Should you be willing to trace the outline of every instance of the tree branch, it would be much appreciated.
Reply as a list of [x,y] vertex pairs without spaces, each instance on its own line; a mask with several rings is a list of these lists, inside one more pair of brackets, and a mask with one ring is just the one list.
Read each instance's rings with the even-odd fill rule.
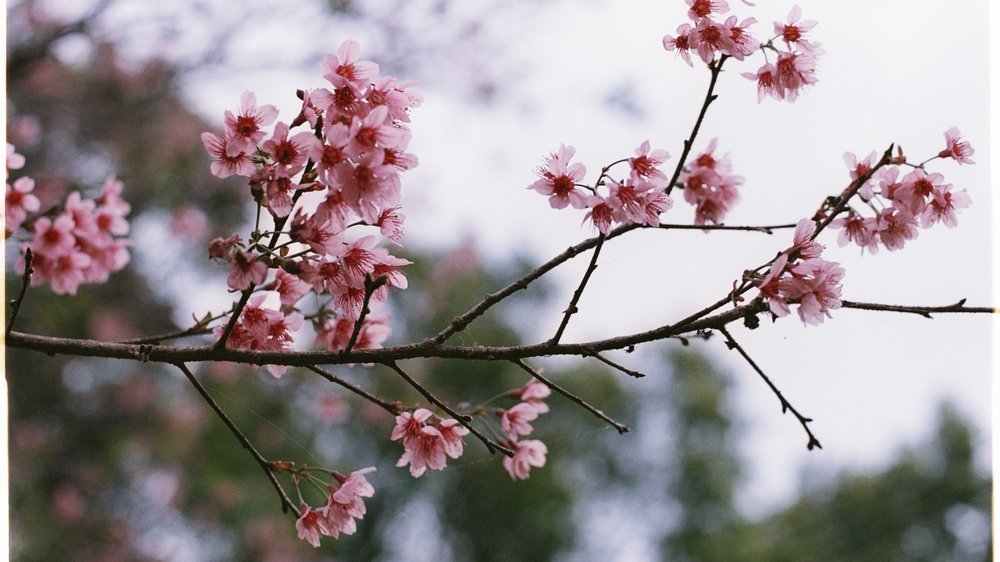
[[11,303],[12,309],[10,318],[8,320],[5,331],[5,336],[9,337],[12,331],[13,326],[31,281],[31,277],[34,271],[31,265],[33,256],[30,246],[25,249],[25,257],[24,272],[22,275],[22,285],[16,298]]
[[804,416],[797,411],[761,369],[738,343],[733,338],[729,332],[723,326],[718,329],[726,338],[726,345],[731,349],[735,349],[759,375],[769,387],[779,400],[782,408],[782,413],[790,411],[798,420],[808,435],[807,449],[822,448],[821,444],[814,435],[808,425],[813,420]]
[[631,431],[629,427],[616,421],[605,414],[579,397],[560,386],[554,383],[518,359],[512,362],[527,372],[533,377],[548,387],[552,390],[561,394],[612,426],[621,434]]
[[264,458],[212,397],[184,363],[175,363],[176,367],[180,369],[205,400],[211,407],[235,436],[244,448],[248,450],[261,467],[276,490],[280,498],[282,511],[286,513],[290,509],[298,518],[301,514],[296,505],[292,502],[283,489],[271,469],[271,463]]
[[385,401],[370,393],[360,387],[340,378],[317,366],[309,364],[306,368],[331,382],[339,385],[372,402],[386,410],[393,415],[398,415],[404,410],[399,402],[392,403]]
[[686,161],[708,109],[712,102],[718,97],[714,92],[718,77],[725,61],[729,57],[726,55],[722,55],[717,63],[708,65],[711,74],[710,83],[705,97],[698,115],[688,138],[683,142],[683,149],[674,171],[666,188],[666,194],[669,195],[683,170]]
[[554,336],[549,341],[552,343],[558,343],[563,335],[565,329],[568,325],[571,316],[578,311],[577,305],[593,272],[597,269],[597,260],[600,254],[605,238],[603,234],[599,235],[594,248],[591,260],[578,286],[573,295]]
[[996,307],[965,307],[966,298],[963,298],[954,304],[942,306],[920,306],[898,305],[890,305],[874,303],[866,303],[842,300],[841,303],[842,308],[849,308],[876,311],[883,311],[907,313],[913,313],[931,319],[931,313],[996,313],[1000,312]]

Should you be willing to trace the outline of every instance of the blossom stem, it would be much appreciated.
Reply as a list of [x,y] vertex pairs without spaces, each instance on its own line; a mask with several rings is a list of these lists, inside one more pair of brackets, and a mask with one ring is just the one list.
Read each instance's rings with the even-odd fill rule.
[[393,415],[397,415],[403,411],[403,409],[398,402],[394,403],[387,402],[368,392],[362,388],[338,377],[335,375],[315,365],[310,365],[305,368],[332,382],[339,385],[383,408]]
[[708,64],[711,74],[709,86],[704,100],[689,137],[684,141],[682,151],[672,176],[667,184],[666,194],[669,195],[684,168],[686,161],[707,111],[709,106],[718,97],[714,92],[717,81],[723,65],[729,55],[722,55],[717,64]]
[[558,343],[567,327],[571,316],[578,311],[578,303],[592,274],[597,269],[597,261],[605,239],[604,235],[600,234],[594,248],[591,260],[578,286],[573,295],[567,308],[565,309],[563,317],[556,332],[549,341],[552,343]]

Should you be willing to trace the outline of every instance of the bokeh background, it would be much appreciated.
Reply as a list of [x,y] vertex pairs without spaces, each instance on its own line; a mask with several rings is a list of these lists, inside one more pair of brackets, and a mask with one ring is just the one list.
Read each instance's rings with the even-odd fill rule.
[[[581,360],[537,361],[553,378],[635,429],[623,437],[566,401],[550,398],[554,410],[534,425],[550,449],[548,465],[516,484],[476,442],[446,471],[415,479],[393,466],[401,447],[388,441],[393,419],[307,373],[292,371],[282,379],[232,365],[196,365],[199,376],[266,456],[350,470],[374,464],[376,493],[357,535],[313,549],[300,540],[260,471],[178,372],[154,365],[55,357],[9,350],[11,555],[18,560],[447,559],[802,560],[824,551],[832,560],[983,559],[989,557],[990,318],[939,316],[934,319],[844,310],[817,329],[790,319],[734,335],[812,423],[824,449],[806,452],[801,429],[745,364],[719,341],[658,343],[615,358],[650,375],[637,382]],[[684,2],[371,0],[264,2],[25,1],[8,4],[8,140],[18,145],[46,209],[74,189],[93,189],[112,172],[123,180],[133,209],[133,264],[105,285],[84,287],[73,299],[33,288],[18,320],[20,331],[118,340],[170,331],[228,306],[223,269],[204,260],[207,239],[245,228],[251,218],[245,184],[212,178],[198,135],[221,129],[222,117],[248,88],[290,120],[299,107],[293,91],[323,85],[317,63],[350,37],[389,75],[416,80],[426,102],[413,115],[413,151],[422,164],[403,178],[411,288],[392,297],[393,344],[422,338],[499,286],[592,233],[570,210],[552,211],[542,197],[526,189],[545,153],[570,143],[591,172],[629,154],[643,139],[678,156],[707,86],[707,70],[689,67],[659,45],[686,18]],[[945,162],[934,168],[974,199],[955,229],[926,230],[903,251],[862,257],[826,236],[827,253],[846,267],[844,298],[899,304],[990,304],[990,210],[986,2],[847,2],[799,1],[825,51],[816,72],[820,81],[793,104],[757,100],[754,84],[739,75],[760,65],[728,63],[695,151],[715,137],[746,182],[730,225],[796,222],[850,180],[841,155],[883,150],[894,141],[919,161],[943,148],[943,130],[956,125],[977,150],[975,167]],[[719,298],[745,267],[762,263],[788,243],[791,235],[642,231],[610,243],[565,339],[593,339],[660,326]],[[455,341],[507,343],[539,341],[553,331],[585,263],[571,262]],[[405,366],[450,400],[474,402],[524,383],[524,373],[496,364],[414,360]],[[387,372],[356,368],[336,372],[391,399],[420,403]],[[762,38],[792,5],[762,0],[755,9],[732,1],[735,14],[756,17],[755,35]],[[694,214],[679,201],[663,220],[688,223]],[[16,247],[7,242],[7,293],[19,287],[10,270]],[[200,213],[207,218],[203,232],[178,227]]]

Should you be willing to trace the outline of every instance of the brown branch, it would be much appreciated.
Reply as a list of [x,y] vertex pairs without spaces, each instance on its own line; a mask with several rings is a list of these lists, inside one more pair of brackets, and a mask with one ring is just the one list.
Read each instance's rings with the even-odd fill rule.
[[597,353],[591,353],[587,355],[592,357],[621,372],[635,378],[642,378],[646,376],[645,374],[625,367]]
[[890,163],[894,144],[891,143],[878,162],[867,172],[857,178],[836,198],[834,208],[825,217],[815,216],[814,220],[821,219],[810,240],[815,240],[824,229],[842,212],[847,209],[849,201],[872,176],[882,167]]
[[823,448],[812,432],[808,425],[813,420],[804,416],[795,409],[757,364],[753,360],[724,327],[720,327],[719,330],[726,338],[726,345],[731,349],[735,349],[764,381],[780,401],[783,414],[790,411],[799,421],[808,436],[807,449]]
[[399,402],[392,403],[383,400],[354,384],[342,379],[315,365],[307,365],[307,369],[319,375],[329,381],[339,385],[372,402],[386,410],[393,415],[397,415],[401,413],[403,409]]
[[365,318],[371,312],[369,307],[371,297],[378,288],[386,284],[387,278],[383,276],[373,281],[367,276],[365,280],[365,295],[362,308],[359,317],[356,321],[347,345],[342,351],[343,355],[349,353],[353,348],[357,341]]
[[147,344],[158,345],[165,341],[184,338],[192,336],[208,334],[212,333],[212,329],[201,325],[195,325],[187,329],[159,335],[119,341],[119,343],[130,344]]
[[31,265],[32,264],[33,254],[30,247],[25,248],[24,265],[24,272],[22,275],[22,285],[16,298],[11,303],[12,309],[10,318],[8,320],[5,331],[5,336],[9,337],[12,331],[13,326],[31,281],[31,277],[34,271]]
[[999,313],[1000,309],[993,307],[965,307],[966,298],[963,298],[954,304],[942,306],[924,306],[890,305],[874,303],[867,303],[841,300],[841,307],[864,310],[909,313],[916,314],[931,319],[933,313]]
[[718,77],[721,72],[723,64],[728,57],[727,55],[722,55],[717,63],[708,65],[711,75],[709,86],[697,118],[688,139],[683,142],[683,149],[674,171],[666,188],[666,194],[669,195],[683,170],[686,161],[708,109],[712,102],[716,100],[718,96],[714,92]]
[[794,224],[786,224],[761,226],[737,225],[731,226],[722,224],[712,225],[676,224],[661,224],[656,228],[667,230],[692,230],[715,231],[744,231],[757,232],[772,235],[774,230],[785,229],[793,229],[798,225]]
[[621,434],[631,431],[629,427],[616,421],[605,414],[579,397],[560,386],[554,383],[518,359],[512,362],[527,372],[533,377],[548,387],[552,390],[561,394],[593,414],[600,419],[612,426]]
[[597,261],[605,239],[604,234],[599,235],[594,248],[592,258],[577,288],[572,295],[570,302],[564,313],[562,320],[554,335],[549,341],[552,343],[558,343],[567,327],[571,316],[578,311],[577,305],[582,295],[591,276],[597,267]]
[[296,505],[292,502],[283,489],[271,469],[271,463],[262,456],[248,439],[196,378],[184,363],[175,363],[176,367],[180,369],[205,400],[222,420],[245,449],[247,449],[262,468],[276,490],[280,498],[282,511],[286,513],[290,509],[298,518],[301,514]]
[[225,349],[226,344],[235,326],[255,287],[254,283],[250,283],[249,287],[243,291],[240,299],[235,306],[228,322],[222,334],[213,346],[217,349]]
[[443,410],[451,417],[456,420],[467,429],[483,443],[492,455],[498,450],[508,457],[512,457],[514,453],[512,450],[492,440],[480,432],[471,425],[472,417],[458,413],[442,401],[438,399],[426,388],[411,377],[394,362],[387,362],[383,364],[392,369],[426,398],[430,402]]

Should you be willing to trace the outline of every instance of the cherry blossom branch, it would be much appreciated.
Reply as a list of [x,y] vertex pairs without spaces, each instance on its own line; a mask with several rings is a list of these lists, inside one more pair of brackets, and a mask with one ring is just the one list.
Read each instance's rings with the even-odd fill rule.
[[5,329],[5,336],[10,336],[16,318],[19,312],[22,303],[26,295],[27,290],[30,284],[31,278],[34,271],[31,265],[33,254],[30,247],[25,248],[24,265],[24,272],[22,275],[22,285],[16,298],[11,302],[12,310]]
[[170,340],[179,339],[192,336],[203,335],[212,333],[212,329],[207,327],[202,322],[189,328],[182,330],[156,336],[153,336],[124,340],[119,343],[136,344],[151,344],[158,345],[162,342]]
[[808,436],[807,449],[823,448],[812,432],[808,425],[813,420],[804,416],[795,409],[757,364],[735,340],[725,327],[720,327],[719,330],[726,338],[726,344],[729,349],[735,349],[746,361],[751,367],[764,381],[780,401],[783,414],[790,411],[799,421]]
[[631,430],[629,427],[616,421],[608,416],[602,411],[589,404],[584,400],[548,379],[519,359],[511,361],[527,372],[537,380],[544,384],[552,390],[558,392],[572,401],[590,412],[616,429],[621,435]]
[[963,298],[954,304],[942,306],[924,306],[890,305],[883,304],[858,302],[842,300],[840,305],[844,308],[849,308],[865,310],[910,313],[916,314],[927,318],[932,319],[931,313],[999,313],[1000,309],[993,307],[965,307],[966,298]]
[[283,489],[272,471],[271,464],[256,449],[248,439],[197,379],[184,363],[175,363],[176,368],[180,369],[205,400],[235,436],[244,448],[248,450],[261,467],[276,490],[280,498],[282,511],[287,513],[290,508],[297,518],[301,515],[296,505],[292,502]]
[[686,161],[708,109],[709,105],[717,99],[718,95],[713,93],[724,62],[729,58],[728,55],[723,54],[717,63],[710,63],[708,67],[711,73],[710,83],[704,100],[689,137],[683,143],[683,149],[673,173],[666,187],[666,194],[669,195],[683,170]]
[[399,401],[392,403],[383,400],[361,388],[315,365],[308,365],[306,368],[329,381],[339,385],[375,404],[386,410],[393,415],[397,415],[403,411],[403,408]]
[[711,231],[715,230],[724,231],[744,231],[757,232],[772,235],[774,230],[785,229],[794,229],[797,225],[793,223],[788,224],[760,226],[738,225],[730,226],[722,224],[712,225],[707,224],[703,225],[687,224],[661,224],[656,228],[667,230],[694,230]]
[[592,274],[597,269],[597,261],[604,243],[605,237],[602,233],[595,244],[591,260],[586,270],[565,311],[561,322],[554,335],[550,340],[551,343],[558,343],[567,327],[571,316],[578,311],[577,305]]
[[490,453],[493,454],[498,451],[509,457],[514,456],[514,451],[494,441],[480,432],[471,425],[472,417],[458,413],[436,397],[422,385],[412,378],[393,361],[382,363],[393,370],[425,397],[431,403],[445,411],[449,416],[456,420],[480,440],[484,443]]
[[226,344],[236,325],[239,317],[253,292],[256,284],[250,283],[249,287],[243,291],[240,299],[234,307],[233,312],[222,333],[218,340],[215,342],[214,347],[218,349],[225,349]]
[[[810,240],[815,240],[824,229],[841,213],[847,209],[849,202],[853,197],[870,178],[882,167],[890,163],[892,159],[892,151],[895,145],[891,143],[878,162],[867,171],[855,179],[835,200],[835,205],[833,209],[820,220]],[[814,220],[821,218],[822,209],[814,216]]]
[[386,284],[387,278],[384,276],[372,281],[370,277],[366,277],[365,282],[365,294],[362,307],[359,316],[354,325],[352,333],[346,346],[343,351],[344,354],[350,353],[356,343],[366,317],[370,312],[370,300],[373,294],[377,289]]
[[646,376],[645,374],[625,367],[597,353],[586,354],[594,358],[619,371],[635,378],[642,378]]

